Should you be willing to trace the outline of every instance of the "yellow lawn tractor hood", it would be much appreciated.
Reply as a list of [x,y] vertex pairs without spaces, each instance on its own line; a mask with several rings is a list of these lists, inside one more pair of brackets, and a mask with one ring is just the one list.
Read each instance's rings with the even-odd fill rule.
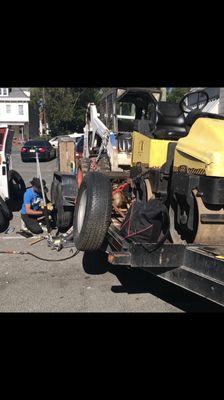
[[180,160],[183,165],[184,157],[188,155],[192,157],[191,161],[187,158],[186,166],[191,167],[188,163],[203,163],[206,175],[222,177],[224,176],[224,120],[207,118],[198,118],[191,128],[189,133],[186,137],[179,140],[176,147],[177,155],[174,165],[179,166]]

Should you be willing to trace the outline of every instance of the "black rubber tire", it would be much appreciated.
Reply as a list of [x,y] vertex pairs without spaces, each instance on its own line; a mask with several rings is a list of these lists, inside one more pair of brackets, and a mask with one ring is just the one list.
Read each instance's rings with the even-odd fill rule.
[[[103,174],[98,172],[88,172],[84,178],[79,190],[75,209],[73,226],[74,236],[74,242],[77,249],[84,251],[91,251],[100,249],[101,246],[105,238],[111,221],[112,201],[112,188],[110,180]],[[84,212],[84,216],[82,226],[78,228],[78,223],[79,209],[84,191],[86,194],[86,204]]]
[[57,211],[57,216],[56,225],[60,231],[65,231],[69,229],[72,226],[73,222],[74,211],[74,207],[69,207],[63,206],[63,202],[62,187],[60,182],[59,181],[56,187],[55,198],[55,207]]
[[13,199],[18,199],[18,197],[23,199],[23,196],[26,190],[26,186],[24,181],[20,174],[16,171],[14,170],[10,170],[8,174],[9,190],[9,197]]
[[55,203],[56,196],[57,190],[58,180],[54,177],[53,180],[51,187],[51,201],[54,205]]
[[11,220],[13,218],[13,214],[11,210],[9,208],[5,201],[3,200],[1,196],[0,197],[0,207],[1,211],[6,219]]
[[2,212],[2,210],[0,210],[0,233],[5,231],[8,228],[9,224],[9,219],[6,218]]
[[21,176],[17,171],[11,170],[10,170],[8,174],[9,194],[9,200],[7,201],[7,205],[8,205],[11,211],[19,211],[21,208],[23,201],[24,194],[26,190],[26,186],[24,181]]

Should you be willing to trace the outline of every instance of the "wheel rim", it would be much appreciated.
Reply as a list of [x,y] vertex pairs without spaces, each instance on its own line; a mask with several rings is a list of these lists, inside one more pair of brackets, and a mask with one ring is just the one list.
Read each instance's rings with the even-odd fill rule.
[[82,228],[85,215],[87,199],[87,190],[85,189],[82,194],[81,197],[79,204],[78,211],[77,219],[77,223],[78,233],[80,233]]

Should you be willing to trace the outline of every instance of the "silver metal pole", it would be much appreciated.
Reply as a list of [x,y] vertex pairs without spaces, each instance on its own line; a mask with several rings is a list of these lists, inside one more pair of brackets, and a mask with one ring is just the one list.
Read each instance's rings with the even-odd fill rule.
[[36,156],[37,172],[37,177],[39,177],[41,186],[41,190],[43,199],[44,207],[46,207],[46,199],[43,186],[41,171],[40,166],[38,154],[37,149],[36,151]]

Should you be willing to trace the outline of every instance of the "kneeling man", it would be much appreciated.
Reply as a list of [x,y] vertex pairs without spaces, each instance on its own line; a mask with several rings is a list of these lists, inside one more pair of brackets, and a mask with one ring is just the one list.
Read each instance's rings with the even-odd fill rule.
[[[40,208],[43,203],[43,198],[41,190],[41,183],[39,178],[33,178],[31,182],[32,187],[28,188],[25,193],[23,203],[21,210],[21,217],[23,222],[22,227],[24,230],[24,224],[27,229],[34,234],[38,234],[43,233],[42,227],[38,219],[39,217],[43,216],[43,210]],[[46,186],[46,181],[42,180],[45,194],[48,190]]]

